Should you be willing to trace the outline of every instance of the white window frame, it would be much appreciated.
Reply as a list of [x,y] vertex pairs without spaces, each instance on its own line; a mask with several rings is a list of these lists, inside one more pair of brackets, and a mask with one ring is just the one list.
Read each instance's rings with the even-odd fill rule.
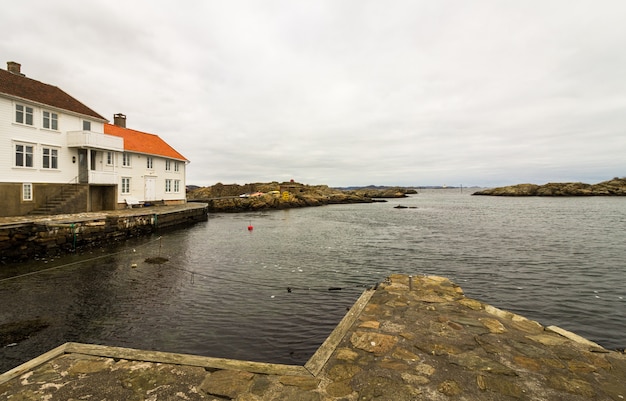
[[174,162],[174,170],[175,172],[179,172],[180,170],[179,164],[181,163],[177,162]]
[[83,131],[91,131],[91,121],[85,120],[84,119],[82,123],[83,129]]
[[[34,168],[34,164],[35,160],[34,158],[35,152],[35,148],[36,148],[35,144],[30,143],[18,142],[14,142],[13,150],[14,160],[14,167],[25,168]],[[22,154],[22,163],[20,166],[18,163],[18,154]],[[18,146],[21,146],[23,148],[21,152],[18,153]],[[30,152],[27,152],[27,148],[31,147]],[[30,159],[30,165],[26,162]]]
[[[40,168],[50,170],[58,170],[59,168],[58,164],[59,160],[59,149],[55,147],[47,146],[42,146],[42,164]],[[48,165],[46,167],[46,159],[47,159]],[[46,156],[46,151],[50,152]]]
[[106,154],[106,165],[111,166],[114,164],[114,153],[111,151],[107,151]]
[[32,201],[33,199],[33,187],[32,183],[23,183],[22,186],[22,200],[25,201]]
[[131,177],[122,177],[121,180],[121,194],[130,194]]
[[171,161],[168,159],[166,159],[165,162],[165,170],[167,171],[171,171]]
[[54,131],[58,131],[58,114],[47,110],[42,111],[42,127],[45,129],[53,130]]
[[122,166],[125,167],[131,167],[132,165],[131,161],[132,159],[131,154],[124,152],[122,155]]
[[166,179],[165,182],[165,193],[171,193],[172,191],[172,180],[170,179]]
[[15,123],[30,126],[34,126],[34,111],[33,107],[27,106],[23,104],[19,104],[15,103]]
[[153,157],[147,156],[146,159],[146,165],[147,169],[153,169],[153,165],[154,161],[153,162]]
[[179,193],[180,191],[180,180],[174,180],[174,188],[173,188],[175,193]]

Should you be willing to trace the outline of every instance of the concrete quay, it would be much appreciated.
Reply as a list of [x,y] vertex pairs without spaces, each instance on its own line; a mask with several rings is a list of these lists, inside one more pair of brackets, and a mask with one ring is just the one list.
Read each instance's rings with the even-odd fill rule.
[[626,354],[606,349],[575,334],[553,326],[545,327],[536,322],[464,296],[461,288],[443,277],[394,275],[373,289],[365,291],[320,348],[304,366],[280,365],[72,343],[65,344],[0,376],[0,400],[200,400],[223,401],[297,400],[302,401],[332,400],[343,401],[372,400],[550,400],[624,400],[626,396]]

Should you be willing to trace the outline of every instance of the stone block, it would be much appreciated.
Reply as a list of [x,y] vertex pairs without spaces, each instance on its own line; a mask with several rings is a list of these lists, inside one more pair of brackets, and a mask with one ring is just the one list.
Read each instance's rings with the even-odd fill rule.
[[227,370],[220,370],[213,373],[208,374],[200,386],[201,390],[210,395],[233,398],[237,397],[237,395],[248,391],[251,387],[254,374],[247,372]]
[[383,354],[389,352],[395,345],[398,341],[397,337],[390,335],[369,332],[357,331],[351,335],[351,342],[354,347],[369,352],[377,354]]

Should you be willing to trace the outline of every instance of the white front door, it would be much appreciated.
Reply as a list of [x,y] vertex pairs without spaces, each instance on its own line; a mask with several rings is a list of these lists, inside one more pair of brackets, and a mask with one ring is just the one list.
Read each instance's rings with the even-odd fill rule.
[[156,177],[145,176],[145,180],[144,193],[145,197],[144,200],[147,201],[152,201],[156,200]]

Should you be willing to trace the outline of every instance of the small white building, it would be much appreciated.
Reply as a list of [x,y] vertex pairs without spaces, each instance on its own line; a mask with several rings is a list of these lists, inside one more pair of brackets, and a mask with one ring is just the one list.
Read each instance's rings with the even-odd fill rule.
[[125,115],[115,115],[116,125],[110,125],[105,118],[57,87],[25,77],[19,63],[9,62],[6,70],[0,69],[0,216],[13,216],[39,213],[49,214],[107,210],[126,207],[126,200],[167,204],[186,202],[185,181],[186,159],[157,136],[125,128]]

